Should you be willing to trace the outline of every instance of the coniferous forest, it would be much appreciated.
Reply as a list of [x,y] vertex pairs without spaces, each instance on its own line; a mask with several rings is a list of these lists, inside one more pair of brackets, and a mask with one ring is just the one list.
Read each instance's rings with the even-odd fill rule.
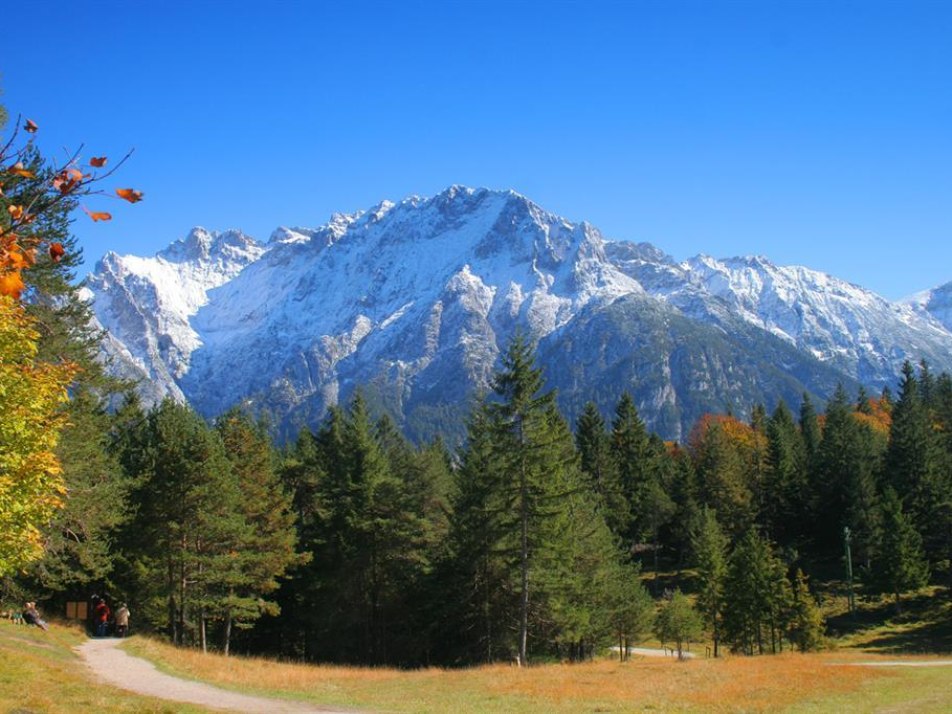
[[[952,555],[952,377],[906,363],[896,392],[847,394],[841,387],[821,410],[805,395],[800,405],[752,405],[749,422],[725,413],[706,415],[683,444],[666,442],[647,431],[632,397],[620,389],[613,414],[588,404],[574,425],[567,423],[534,363],[532,343],[518,334],[507,348],[487,396],[473,399],[464,442],[411,444],[387,415],[373,413],[358,391],[349,403],[332,408],[318,430],[303,430],[291,444],[274,444],[267,425],[237,408],[208,423],[187,407],[168,400],[148,411],[133,396],[132,386],[110,377],[97,360],[99,335],[89,331],[89,307],[79,298],[74,271],[82,259],[67,230],[72,201],[64,200],[44,215],[42,229],[64,253],[24,270],[26,309],[37,326],[38,359],[77,365],[57,452],[66,493],[42,534],[43,557],[2,579],[3,601],[42,600],[51,611],[94,594],[131,603],[136,629],[163,633],[175,644],[232,652],[262,653],[308,661],[401,666],[589,658],[611,645],[630,646],[653,634],[677,646],[706,632],[718,651],[758,654],[820,647],[824,630],[810,578],[844,578],[844,546],[849,546],[856,596],[886,596],[901,610],[904,595],[932,583],[948,588]],[[641,574],[674,571],[674,587],[649,593]],[[47,170],[37,154],[29,167],[42,178]]]

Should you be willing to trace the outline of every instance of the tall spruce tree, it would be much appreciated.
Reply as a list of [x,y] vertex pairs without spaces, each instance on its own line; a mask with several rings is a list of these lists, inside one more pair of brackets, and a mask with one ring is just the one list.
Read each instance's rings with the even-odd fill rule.
[[900,394],[892,411],[892,421],[885,461],[885,483],[894,489],[902,500],[903,508],[924,539],[925,552],[932,562],[948,558],[948,531],[952,529],[945,504],[952,499],[952,480],[943,465],[942,452],[939,437],[934,429],[930,412],[923,400],[919,384],[912,365],[906,361],[903,367]]
[[274,455],[270,439],[263,425],[255,423],[238,409],[232,409],[217,420],[216,426],[239,491],[237,504],[238,514],[251,529],[240,548],[228,553],[231,567],[227,578],[221,584],[223,591],[220,616],[223,622],[223,653],[228,656],[231,646],[233,625],[245,630],[264,614],[279,614],[279,606],[264,598],[278,588],[278,578],[302,557],[295,551],[297,536],[294,526],[295,517],[290,496],[283,487],[276,472]]
[[692,544],[698,571],[699,589],[697,598],[698,608],[712,634],[714,658],[719,656],[719,649],[723,628],[723,621],[726,607],[725,592],[728,570],[729,540],[718,522],[715,511],[706,507],[701,510],[698,524],[692,536]]
[[619,400],[612,425],[611,446],[621,491],[630,511],[628,525],[622,529],[621,534],[632,547],[651,540],[651,546],[657,554],[657,537],[661,528],[674,513],[675,507],[661,486],[661,461],[664,457],[663,445],[652,441],[638,412],[633,399],[628,392],[624,392]]
[[580,466],[591,482],[593,490],[598,496],[599,506],[607,523],[614,533],[622,535],[630,520],[630,508],[621,487],[617,465],[612,453],[612,441],[607,431],[605,422],[594,402],[588,402],[584,407],[576,426],[575,439],[580,458]]
[[729,605],[724,612],[724,634],[734,650],[750,655],[755,653],[764,654],[768,646],[774,652],[782,648],[783,635],[788,627],[792,595],[784,564],[774,554],[770,543],[759,535],[754,529],[750,529],[738,543],[731,554],[725,586],[725,599]]
[[760,519],[770,537],[781,546],[791,546],[805,534],[807,511],[805,499],[808,491],[806,465],[806,450],[800,433],[786,404],[781,401],[767,422],[766,429],[768,451],[764,482],[759,498]]
[[807,468],[812,471],[814,461],[821,439],[821,433],[816,410],[808,393],[803,392],[799,416],[799,424],[806,454]]
[[726,427],[727,422],[713,421],[703,433],[700,442],[694,445],[694,454],[699,490],[703,495],[705,504],[717,511],[719,520],[733,537],[742,534],[750,525],[754,516],[753,495],[749,487],[747,470],[743,455],[736,440],[732,438]]
[[929,575],[929,567],[922,550],[922,539],[908,516],[904,513],[901,500],[892,488],[887,488],[884,494],[882,504],[882,525],[881,536],[868,580],[871,588],[876,591],[893,595],[897,614],[901,614],[901,594],[907,591],[921,588],[927,584]]
[[519,580],[519,603],[516,644],[518,661],[522,667],[528,664],[529,617],[533,583],[550,538],[555,535],[549,527],[568,493],[581,486],[562,477],[564,469],[574,467],[566,459],[574,459],[574,453],[560,447],[558,433],[553,433],[556,412],[554,391],[545,392],[541,370],[535,367],[532,347],[524,336],[517,334],[502,358],[502,368],[492,382],[497,400],[489,403],[490,428],[493,434],[495,455],[507,480],[503,482],[503,501],[511,505],[510,546],[518,562]]

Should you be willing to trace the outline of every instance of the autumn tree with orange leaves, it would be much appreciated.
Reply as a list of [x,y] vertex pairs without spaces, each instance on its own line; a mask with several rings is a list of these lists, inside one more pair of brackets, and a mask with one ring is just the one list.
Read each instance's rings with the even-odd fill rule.
[[[79,150],[59,165],[51,166],[40,157],[32,139],[40,127],[32,120],[18,121],[0,150],[0,414],[0,552],[0,575],[12,574],[44,554],[44,530],[56,510],[62,506],[66,490],[58,460],[54,452],[65,417],[63,406],[68,400],[68,388],[78,368],[67,360],[48,362],[37,359],[39,335],[36,324],[21,301],[27,288],[23,273],[44,261],[56,263],[64,257],[64,246],[44,235],[45,218],[65,205],[89,196],[104,194],[99,186],[129,155],[108,170],[106,156],[92,157],[83,166]],[[141,192],[125,188],[116,190],[117,197],[134,203],[142,199]],[[93,221],[111,219],[110,213],[84,209]]]

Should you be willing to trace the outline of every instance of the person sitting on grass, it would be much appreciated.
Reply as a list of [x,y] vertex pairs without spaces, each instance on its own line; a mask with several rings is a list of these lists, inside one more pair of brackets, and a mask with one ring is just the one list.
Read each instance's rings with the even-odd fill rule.
[[41,618],[36,606],[36,602],[27,602],[24,610],[22,614],[25,622],[39,627],[45,631],[48,630],[48,624]]

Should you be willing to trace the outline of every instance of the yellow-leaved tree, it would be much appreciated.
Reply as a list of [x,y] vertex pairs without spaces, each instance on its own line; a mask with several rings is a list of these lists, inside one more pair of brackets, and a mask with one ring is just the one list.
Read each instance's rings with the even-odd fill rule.
[[43,528],[60,505],[65,490],[54,451],[65,416],[61,408],[68,398],[67,387],[74,374],[73,366],[35,362],[37,335],[25,313],[23,306],[9,297],[0,295],[0,576],[11,573],[42,555]]
[[[44,534],[56,509],[62,506],[66,490],[54,450],[66,417],[62,408],[68,400],[68,387],[78,368],[69,362],[49,363],[36,359],[38,334],[21,301],[27,288],[22,274],[41,259],[59,263],[64,254],[64,246],[43,233],[44,217],[70,201],[104,193],[97,184],[112,174],[129,155],[107,170],[107,156],[92,156],[82,162],[79,150],[57,166],[42,162],[32,140],[39,128],[35,121],[18,119],[8,139],[0,138],[0,577],[13,572],[43,556]],[[115,197],[133,203],[142,200],[142,192],[129,188],[115,189]],[[93,221],[111,220],[111,213],[91,210],[82,207]],[[0,129],[6,117],[1,114]]]

